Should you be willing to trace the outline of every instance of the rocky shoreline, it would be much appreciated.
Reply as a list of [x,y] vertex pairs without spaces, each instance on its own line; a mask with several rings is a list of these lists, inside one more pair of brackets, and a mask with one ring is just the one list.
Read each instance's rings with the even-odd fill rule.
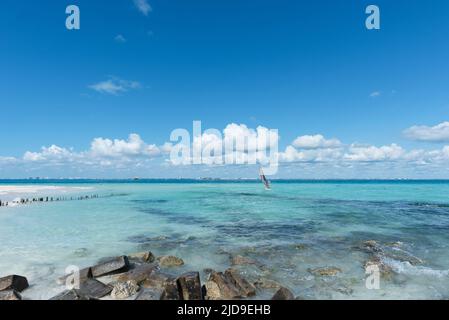
[[[235,268],[231,267],[222,272],[209,269],[203,271],[208,273],[207,279],[203,284],[200,279],[200,272],[196,271],[188,272],[175,276],[176,268],[185,264],[181,258],[174,256],[165,256],[155,257],[152,252],[146,251],[102,260],[96,265],[82,269],[78,272],[63,276],[57,279],[58,284],[68,287],[74,285],[74,279],[78,279],[79,286],[67,289],[49,300],[229,300],[255,298],[257,294],[256,286],[262,283],[251,283]],[[0,300],[22,300],[21,293],[29,287],[28,281],[24,276],[11,275],[0,279]],[[295,298],[292,292],[286,288],[276,284],[277,290],[272,299],[277,300],[290,300]],[[242,264],[253,263],[238,255],[233,262]]]
[[[270,270],[258,261],[241,255],[229,255],[229,267],[223,271],[218,271],[211,269],[205,269],[200,271],[181,272],[185,262],[179,257],[167,255],[156,257],[150,250],[126,255],[102,259],[96,264],[56,279],[57,283],[61,286],[61,292],[49,300],[220,300],[257,299],[261,293],[271,292],[272,300],[283,300],[304,299],[296,296],[287,287],[265,276],[255,279],[245,274],[245,267],[257,268],[262,275]],[[425,262],[401,249],[403,244],[399,242],[382,244],[374,240],[367,240],[352,248],[365,254],[365,262],[361,267],[365,269],[374,265],[378,267],[381,278],[389,282],[395,277],[396,273],[385,261],[389,259],[405,262],[411,265],[421,265]],[[0,300],[22,300],[21,293],[29,287],[28,279],[17,274],[4,277],[0,277]],[[316,278],[330,279],[344,273],[343,269],[333,266],[310,268],[306,271]],[[346,294],[351,295],[351,288],[341,289]],[[304,245],[296,245],[297,249],[306,250]],[[264,294],[262,298],[266,299],[268,295]],[[205,281],[201,281],[201,273]]]

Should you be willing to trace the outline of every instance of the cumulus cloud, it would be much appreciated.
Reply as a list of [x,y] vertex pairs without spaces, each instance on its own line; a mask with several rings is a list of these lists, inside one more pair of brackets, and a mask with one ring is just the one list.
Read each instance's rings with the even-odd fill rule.
[[74,155],[73,152],[65,148],[60,147],[55,145],[48,147],[42,147],[40,152],[32,152],[28,151],[23,155],[23,160],[33,162],[43,161],[56,160],[62,160],[71,158]]
[[117,95],[121,93],[124,93],[130,90],[137,89],[141,87],[140,83],[136,81],[123,80],[115,77],[112,77],[109,79],[89,86],[89,88],[103,94]]
[[127,140],[115,139],[115,140],[100,138],[96,138],[92,141],[90,153],[91,152],[93,156],[100,157],[108,157],[115,158],[124,157],[147,156],[156,156],[161,153],[160,149],[154,144],[146,144],[141,138],[138,134],[130,134]]
[[339,140],[334,138],[332,139],[326,139],[323,135],[319,134],[315,135],[307,135],[301,136],[295,139],[292,145],[297,148],[308,149],[331,148],[337,148],[341,146],[342,144]]
[[446,121],[432,127],[426,126],[413,126],[409,128],[404,131],[404,135],[408,138],[416,141],[433,142],[449,142],[449,122]]
[[348,153],[344,154],[344,159],[351,161],[367,162],[376,161],[391,161],[398,160],[402,159],[406,152],[403,148],[395,144],[392,144],[388,146],[383,146],[379,147],[373,146],[359,146],[354,144],[349,147]]
[[381,92],[379,91],[375,91],[371,93],[370,96],[371,98],[375,98],[380,96],[381,94]]
[[[321,134],[300,136],[282,151],[277,150],[280,137],[277,131],[260,126],[254,129],[242,124],[231,123],[222,130],[205,130],[200,136],[192,137],[186,129],[187,134],[192,140],[184,141],[184,146],[190,150],[179,164],[196,164],[222,166],[233,164],[270,164],[278,160],[285,167],[301,166],[301,170],[313,174],[312,168],[327,168],[328,172],[332,172],[331,167],[338,173],[341,168],[359,173],[370,167],[383,168],[386,174],[391,170],[400,170],[404,168],[413,173],[413,168],[420,168],[421,173],[431,169],[434,174],[442,170],[448,173],[449,157],[449,144],[439,149],[429,150],[414,149],[407,150],[396,143],[378,146],[354,143],[344,144],[336,138],[327,139]],[[44,171],[54,167],[64,168],[69,167],[78,172],[105,170],[104,172],[114,169],[128,171],[132,169],[145,171],[154,168],[157,159],[168,167],[175,164],[172,159],[172,153],[178,150],[178,142],[166,142],[161,145],[145,142],[137,133],[132,133],[127,138],[115,139],[99,137],[92,140],[88,149],[81,151],[55,145],[44,147],[37,151],[26,151],[22,158],[0,157],[0,170],[7,171],[10,165],[26,168],[42,167]],[[200,153],[194,153],[196,148]]]
[[133,0],[134,4],[141,13],[146,16],[152,11],[152,7],[151,6],[147,0]]

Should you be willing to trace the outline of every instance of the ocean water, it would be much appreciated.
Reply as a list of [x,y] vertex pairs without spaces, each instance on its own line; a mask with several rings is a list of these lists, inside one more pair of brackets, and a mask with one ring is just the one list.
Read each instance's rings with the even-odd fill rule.
[[[18,274],[28,276],[31,287],[23,293],[26,299],[48,299],[64,289],[55,282],[70,264],[84,267],[94,264],[101,258],[148,250],[158,255],[172,254],[183,258],[187,264],[174,272],[199,270],[204,280],[203,268],[211,268],[222,271],[230,266],[230,256],[240,255],[259,261],[256,265],[239,267],[250,281],[272,280],[290,288],[296,296],[305,299],[449,299],[449,181],[327,181],[323,182],[301,181],[274,181],[272,191],[266,191],[259,182],[138,182],[60,182],[50,181],[32,185],[22,181],[13,183],[4,181],[0,186],[18,185],[31,187],[54,186],[59,188],[38,190],[31,197],[40,193],[44,196],[63,195],[74,198],[78,195],[99,194],[98,199],[53,202],[0,208],[0,276]],[[381,260],[392,271],[389,277],[381,278],[379,289],[367,289],[364,263],[373,256],[363,248],[363,242],[374,239],[382,251]],[[316,276],[309,269],[334,266],[342,271],[334,276]],[[0,192],[0,199],[28,196],[30,189],[20,193]],[[256,298],[270,298],[275,289],[261,288]]]

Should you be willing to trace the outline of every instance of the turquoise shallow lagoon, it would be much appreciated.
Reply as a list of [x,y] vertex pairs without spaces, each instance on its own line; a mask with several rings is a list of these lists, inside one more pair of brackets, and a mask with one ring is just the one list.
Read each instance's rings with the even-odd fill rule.
[[[274,181],[272,191],[266,191],[259,182],[176,182],[154,181],[150,182],[46,181],[37,185],[65,187],[64,195],[100,194],[101,198],[81,201],[65,201],[0,208],[0,275],[18,274],[27,276],[31,284],[23,297],[35,299],[48,299],[63,290],[55,281],[69,265],[88,266],[102,258],[151,249],[157,255],[173,254],[185,259],[186,265],[176,272],[209,268],[224,270],[230,266],[230,256],[241,255],[258,261],[260,265],[247,267],[242,271],[253,281],[272,280],[288,287],[298,296],[305,299],[449,299],[449,181]],[[365,262],[371,258],[370,253],[361,249],[362,243],[373,239],[385,253],[382,262],[392,271],[389,276],[381,279],[379,290],[368,290],[365,285]],[[342,270],[336,276],[322,277],[310,273],[309,269],[331,266]],[[0,185],[36,186],[25,181],[2,181]],[[261,289],[258,298],[269,298],[273,289]],[[57,191],[43,190],[42,195],[52,195]],[[0,194],[0,199],[13,196],[6,193]]]

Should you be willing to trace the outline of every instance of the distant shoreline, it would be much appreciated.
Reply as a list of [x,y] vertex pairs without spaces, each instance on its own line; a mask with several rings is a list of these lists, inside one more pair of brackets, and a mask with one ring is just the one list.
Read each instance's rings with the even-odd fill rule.
[[[175,179],[172,178],[168,179],[159,178],[141,179],[86,179],[80,178],[74,179],[69,178],[65,179],[0,179],[0,185],[11,184],[23,184],[27,185],[32,184],[101,184],[108,183],[113,184],[117,183],[136,184],[169,183],[253,183],[258,183],[261,181],[255,178],[253,179],[221,179],[209,178],[189,179],[185,178]],[[449,183],[449,179],[268,179],[275,183],[358,183]]]

